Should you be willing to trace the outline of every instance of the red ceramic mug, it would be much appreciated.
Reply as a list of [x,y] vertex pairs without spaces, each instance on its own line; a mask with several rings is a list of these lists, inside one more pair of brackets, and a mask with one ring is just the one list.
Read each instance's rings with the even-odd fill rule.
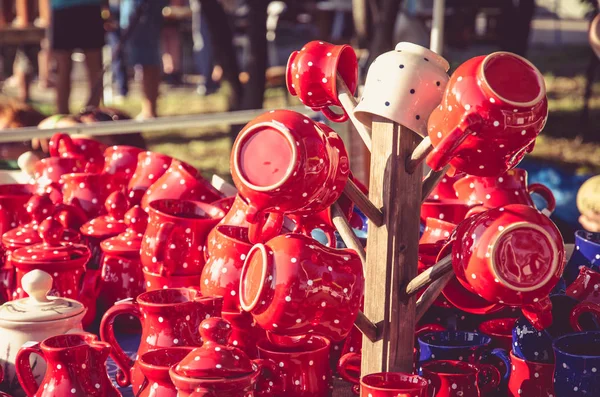
[[106,174],[86,173],[70,173],[62,176],[63,184],[63,200],[65,204],[69,204],[82,209],[90,219],[99,216],[105,212],[105,204],[106,200],[110,194],[123,188],[116,180],[113,175]]
[[99,172],[103,169],[104,163],[104,152],[107,146],[102,143],[93,139],[80,137],[72,137],[66,134],[59,133],[52,136],[49,145],[49,153],[51,157],[66,157],[81,158],[87,165],[86,172]]
[[361,378],[360,389],[362,396],[381,397],[426,397],[428,384],[426,379],[420,376],[411,374],[387,372],[366,375]]
[[145,271],[164,276],[183,276],[200,275],[205,263],[204,251],[207,235],[224,215],[223,211],[209,204],[193,201],[170,199],[151,201],[149,213],[148,226],[145,232],[141,247],[141,262]]
[[330,206],[340,197],[350,173],[348,156],[342,141],[337,134],[322,124],[317,124],[309,118],[293,111],[279,110],[263,114],[246,125],[234,143],[230,160],[233,180],[241,196],[247,201],[249,206],[246,219],[250,224],[250,242],[263,242],[277,235],[281,229],[284,213],[314,214],[324,210]]
[[164,348],[146,352],[139,357],[138,364],[141,371],[144,377],[144,381],[138,390],[134,390],[135,397],[149,397],[153,396],[168,397],[177,397],[177,390],[170,378],[169,373],[170,367],[176,365],[187,355],[194,349],[190,347],[181,346],[177,347]]
[[222,198],[220,192],[204,179],[195,168],[188,164],[177,160],[173,160],[170,165],[169,169],[148,188],[141,201],[141,205],[144,210],[149,211],[149,204],[155,200],[166,199],[194,200],[209,203]]
[[316,111],[320,110],[329,120],[336,122],[343,122],[348,119],[348,115],[344,110],[342,114],[335,114],[329,107],[334,106],[342,107],[338,98],[337,77],[338,73],[346,84],[350,92],[354,93],[357,87],[358,75],[358,64],[356,54],[350,45],[334,45],[321,41],[313,41],[308,43],[299,51],[293,51],[288,60],[286,72],[287,87],[292,96],[297,96],[302,103]]
[[479,325],[479,331],[491,337],[492,341],[491,346],[495,348],[501,348],[511,352],[512,346],[512,332],[516,322],[517,318],[496,318],[494,319],[490,319],[483,322]]
[[108,147],[104,152],[104,166],[103,173],[115,175],[122,180],[123,185],[127,185],[129,181],[132,177],[137,167],[138,156],[143,150],[137,147],[122,145]]
[[147,151],[139,154],[137,160],[137,164],[134,172],[127,186],[128,197],[132,205],[139,205],[148,188],[168,170],[173,158],[166,155],[154,152]]
[[513,169],[497,177],[488,177],[466,176],[460,179],[454,184],[454,188],[460,200],[468,204],[480,204],[481,206],[471,209],[467,215],[467,217],[475,213],[509,204],[522,204],[534,207],[534,203],[530,194],[538,194],[544,199],[548,206],[541,211],[547,215],[549,215],[553,212],[556,206],[556,201],[550,189],[543,185],[538,183],[527,185],[527,172],[522,169]]
[[428,121],[428,133],[434,148],[427,158],[428,165],[436,171],[450,163],[455,170],[478,176],[498,176],[517,165],[527,151],[531,151],[537,136],[545,125],[548,113],[545,84],[542,75],[536,67],[527,60],[515,54],[504,52],[496,52],[489,55],[472,58],[457,68],[448,82],[442,102],[432,113]]
[[580,319],[582,315],[589,313],[596,317],[596,319],[600,319],[600,304],[595,303],[591,302],[581,302],[574,308],[571,314],[570,319],[571,328],[577,332],[585,331],[580,323]]
[[425,228],[423,234],[419,240],[419,244],[434,244],[440,241],[444,241],[450,238],[450,236],[456,227],[456,224],[449,222],[444,221],[436,218],[427,218],[425,224]]
[[428,199],[423,202],[421,206],[421,222],[426,224],[427,218],[434,218],[455,224],[459,223],[466,217],[468,212],[474,207],[456,199],[450,200],[430,200]]
[[461,361],[441,360],[423,363],[421,368],[422,376],[429,382],[427,397],[476,397],[485,396],[496,389],[499,385],[501,380],[501,374],[494,366],[485,364],[471,364]]
[[508,383],[508,397],[552,397],[556,396],[553,382],[555,366],[554,363],[550,364],[527,361],[518,357],[511,351],[510,356],[512,368],[511,374]]
[[564,260],[565,251],[562,237],[557,227],[549,218],[530,206],[518,204],[512,204],[503,207],[492,209],[469,218],[459,224],[451,239],[453,268],[457,279],[465,288],[490,302],[523,307],[523,312],[537,329],[542,329],[551,324],[552,318],[551,309],[552,305],[548,296],[560,279],[565,265]]
[[239,296],[242,309],[251,312],[258,324],[267,331],[277,335],[288,337],[300,337],[312,333],[325,336],[336,343],[348,335],[352,328],[364,294],[364,279],[361,261],[353,250],[329,248],[306,236],[298,234],[287,234],[276,237],[265,244],[256,244],[248,254],[241,274]]

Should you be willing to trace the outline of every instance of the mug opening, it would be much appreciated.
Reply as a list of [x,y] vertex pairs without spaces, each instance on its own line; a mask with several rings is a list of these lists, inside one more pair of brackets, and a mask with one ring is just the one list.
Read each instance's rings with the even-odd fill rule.
[[177,304],[182,303],[193,302],[194,300],[199,294],[196,290],[185,288],[168,288],[166,289],[160,289],[144,293],[137,297],[137,301],[141,304],[151,306],[157,306]]
[[427,381],[423,378],[417,375],[412,375],[401,373],[377,373],[371,374],[362,377],[361,382],[362,385],[375,390],[387,391],[391,390],[408,391],[417,391],[427,387]]
[[458,361],[442,360],[425,363],[422,365],[422,369],[436,374],[445,375],[473,375],[477,374],[478,370],[476,367],[471,364],[464,362]]
[[545,83],[541,74],[533,64],[526,59],[513,53],[503,52],[496,52],[487,56],[483,61],[481,65],[481,75],[485,83],[495,95],[503,101],[512,105],[525,107],[537,104],[546,94]]
[[[273,190],[283,185],[291,176],[297,162],[298,152],[297,147],[298,143],[294,139],[286,127],[275,122],[258,123],[242,133],[233,150],[234,167],[243,183],[254,190],[264,192]],[[278,153],[275,159],[271,153]]]
[[162,199],[153,201],[148,206],[155,211],[168,216],[193,220],[205,220],[222,218],[225,215],[223,211],[209,204],[194,201],[174,199]]
[[166,348],[150,351],[143,354],[140,358],[140,363],[151,366],[161,367],[167,370],[172,366],[179,363],[190,351],[194,349],[193,347],[173,347],[169,348]]
[[243,310],[249,312],[253,310],[257,305],[261,296],[262,291],[265,285],[265,281],[267,272],[267,265],[268,261],[266,249],[264,245],[259,243],[253,246],[247,254],[246,261],[242,269],[240,280],[240,288],[239,292],[240,300],[240,304]]
[[[336,63],[335,69],[340,75],[351,93],[354,94],[357,88],[358,72],[357,64],[358,65],[356,54],[351,46],[347,45],[343,45]],[[337,87],[337,79],[336,82],[336,93],[338,92]]]
[[289,346],[282,346],[274,344],[267,339],[262,339],[257,342],[257,347],[259,350],[263,350],[271,355],[286,355],[291,353],[302,354],[313,354],[318,351],[323,350],[328,350],[330,345],[329,340],[323,337],[312,335],[306,342],[299,345]]
[[46,339],[43,343],[45,348],[58,349],[71,348],[81,346],[88,345],[89,343],[96,342],[96,338],[90,335],[80,334],[62,334],[64,335],[59,335]]
[[483,334],[473,332],[461,331],[435,331],[426,334],[418,338],[420,342],[431,346],[444,347],[458,347],[460,348],[486,345],[491,342],[491,337]]
[[560,337],[554,341],[553,346],[557,353],[573,357],[584,358],[600,359],[600,331],[590,331],[578,333],[570,334]]
[[[554,275],[558,266],[558,247],[546,230],[538,225],[522,222],[517,222],[506,227],[499,233],[491,244],[493,247],[491,255],[491,269],[495,278],[506,287],[512,290],[522,292],[533,291],[545,286]],[[525,262],[520,264],[518,260]],[[515,256],[518,251],[520,255]]]

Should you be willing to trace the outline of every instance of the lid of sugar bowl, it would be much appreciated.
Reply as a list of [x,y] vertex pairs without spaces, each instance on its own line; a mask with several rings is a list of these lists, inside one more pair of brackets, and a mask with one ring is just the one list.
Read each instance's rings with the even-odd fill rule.
[[44,322],[63,319],[78,315],[85,310],[84,306],[78,301],[66,298],[50,296],[48,294],[52,287],[53,279],[51,275],[41,270],[32,270],[23,276],[21,281],[22,287],[29,297],[7,302],[0,307],[0,320],[3,321],[19,323],[22,322]]
[[179,375],[192,378],[234,378],[250,374],[256,371],[255,366],[246,354],[241,350],[235,347],[228,345],[228,339],[232,331],[230,323],[222,318],[216,317],[212,317],[203,321],[200,326],[200,333],[204,342],[202,346],[194,349],[175,367],[174,372]]

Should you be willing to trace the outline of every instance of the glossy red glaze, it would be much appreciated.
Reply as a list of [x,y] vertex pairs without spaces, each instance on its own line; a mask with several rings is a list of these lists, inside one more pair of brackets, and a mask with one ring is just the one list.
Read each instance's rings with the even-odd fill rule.
[[63,189],[63,199],[64,203],[80,207],[90,219],[105,213],[105,204],[106,200],[110,194],[123,188],[117,183],[112,175],[104,174],[80,173],[67,174],[62,177],[64,182]]
[[117,179],[121,179],[122,185],[127,185],[129,181],[132,177],[137,167],[138,157],[141,152],[142,154],[142,149],[131,146],[119,145],[121,146],[112,146],[107,148],[104,152],[104,166],[103,173],[115,175]]
[[428,200],[454,200],[457,198],[457,194],[453,187],[454,183],[466,175],[462,173],[458,173],[453,176],[446,175],[442,179],[436,186],[432,191],[428,197]]
[[[115,302],[128,298],[133,298],[144,292],[144,278],[139,254],[143,233],[147,224],[147,215],[139,206],[135,206],[124,215],[124,225],[128,228],[117,236],[106,239],[100,244],[103,253],[101,271],[100,291],[97,303],[98,310],[103,313],[113,306]],[[124,319],[115,320],[122,330],[137,330],[137,321],[132,322]]]
[[[122,396],[109,379],[106,368],[106,364],[111,348],[109,344],[102,342],[93,334],[82,333],[53,336],[31,347],[22,347],[16,357],[16,371],[19,380],[28,397],[62,397],[74,395],[79,396],[117,397]],[[42,357],[47,362],[46,375],[39,386],[36,382],[30,364],[30,354],[36,354]]]
[[581,302],[575,306],[570,316],[570,324],[573,330],[579,332],[586,331],[580,323],[580,319],[582,315],[587,314],[593,315],[596,319],[600,319],[600,304],[595,303],[591,302]]
[[157,200],[166,199],[174,199],[199,201],[207,203],[215,201],[222,197],[221,193],[202,177],[195,168],[188,164],[177,160],[173,160],[168,170],[148,188],[141,201],[141,206],[145,211],[149,211],[150,203]]
[[287,234],[276,237],[265,244],[256,244],[248,254],[241,276],[240,287],[240,302],[243,310],[251,312],[258,324],[267,331],[284,336],[301,336],[313,332],[336,342],[345,338],[353,327],[364,293],[364,279],[361,261],[353,250],[345,249],[335,249],[326,247],[311,238],[298,234]]
[[423,376],[429,382],[427,397],[478,397],[487,395],[499,386],[501,379],[500,371],[491,365],[481,364],[475,365],[460,361],[441,360],[437,361],[432,361],[422,364],[422,370]]
[[376,373],[362,376],[360,389],[363,396],[382,397],[427,397],[427,382],[423,377],[416,375],[400,373],[385,372],[383,373]]
[[86,172],[100,172],[104,165],[104,152],[107,146],[98,141],[88,138],[79,137],[73,138],[66,134],[58,134],[52,136],[49,145],[49,152],[51,157],[78,158],[86,163]]
[[358,79],[358,64],[356,54],[350,45],[334,45],[321,41],[313,41],[308,43],[299,51],[293,51],[288,60],[286,72],[287,89],[293,96],[297,96],[302,103],[316,111],[321,110],[326,117],[335,122],[342,122],[348,120],[348,115],[343,109],[341,114],[334,113],[329,107],[334,106],[343,107],[338,99],[337,76],[339,74],[352,94],[356,91]]
[[325,397],[329,395],[331,382],[331,370],[329,364],[330,341],[323,337],[311,336],[303,346],[289,347],[276,346],[265,339],[258,342],[258,356],[263,359],[271,360],[277,364],[281,371],[284,382],[284,391],[280,393],[275,393],[274,396],[304,397]]
[[[215,201],[210,204],[222,210],[226,215],[219,221],[219,225],[225,225],[247,227],[250,225],[246,220],[246,216],[249,206],[242,197],[238,195],[229,197]],[[207,241],[211,241],[215,238],[216,228],[213,228],[208,236]],[[205,257],[208,259],[208,254],[205,250]]]
[[146,291],[151,291],[170,288],[194,288],[199,289],[200,285],[200,275],[196,274],[181,276],[169,275],[171,276],[161,276],[161,275],[149,272],[143,269],[144,282]]
[[452,200],[430,200],[428,199],[423,202],[421,206],[421,212],[420,214],[422,223],[426,223],[427,218],[433,218],[456,224],[460,223],[465,217],[471,208],[472,207],[456,199]]
[[567,287],[566,294],[580,301],[585,301],[600,304],[600,273],[593,269],[583,266],[581,266],[579,274],[575,281]]
[[419,244],[434,244],[439,242],[448,240],[450,236],[456,227],[456,224],[449,222],[444,221],[436,218],[427,218],[425,222],[425,227],[424,231],[419,240]]
[[554,364],[549,364],[526,361],[514,355],[511,351],[510,356],[512,369],[508,384],[508,397],[520,397],[524,396],[531,397],[555,397],[553,380],[554,374]]
[[231,325],[231,329],[232,331],[229,337],[229,344],[238,348],[245,352],[250,358],[254,359],[258,357],[257,342],[266,338],[266,333],[256,322],[251,314],[247,312],[229,312],[223,311],[222,318],[228,321]]
[[32,185],[22,184],[10,184],[8,185],[0,185],[0,234],[4,234],[5,232],[29,221],[29,217],[26,210],[26,204],[33,194],[35,189]]
[[179,396],[197,396],[193,391],[198,392],[204,391],[214,393],[219,396],[274,396],[283,391],[282,380],[283,375],[280,368],[273,361],[266,359],[251,360],[242,350],[229,344],[232,328],[229,322],[221,318],[215,317],[204,320],[200,326],[200,332],[203,343],[202,347],[195,348],[177,365],[172,367],[170,371],[171,378],[180,392]]
[[512,204],[496,209],[492,209],[469,218],[459,225],[451,239],[453,266],[458,281],[466,288],[490,302],[523,307],[524,313],[536,328],[542,329],[551,324],[551,304],[548,296],[561,277],[564,267],[564,244],[559,230],[550,219],[532,207],[518,204]]
[[548,205],[544,212],[548,215],[554,211],[556,204],[553,194],[547,187],[541,184],[527,184],[527,172],[522,169],[514,169],[506,172],[500,176],[496,177],[478,177],[470,175],[460,179],[454,184],[454,188],[460,200],[470,205],[477,204],[483,205],[474,209],[478,212],[487,209],[494,208],[510,204],[522,204],[534,207],[534,203],[531,197],[531,193],[537,193],[546,201]]
[[128,197],[132,205],[139,205],[145,193],[149,187],[168,170],[173,159],[166,155],[154,152],[147,151],[138,154],[137,165],[127,187]]
[[13,295],[14,299],[26,297],[26,292],[22,289],[21,280],[24,275],[32,270],[36,269],[44,271],[53,276],[53,285],[49,295],[66,297],[80,301],[90,310],[95,297],[91,296],[80,296],[80,289],[81,281],[85,271],[85,265],[90,257],[90,252],[87,246],[60,241],[64,229],[60,223],[52,218],[48,218],[39,225],[38,232],[43,242],[33,245],[17,249],[12,253],[11,264],[16,268],[16,289]]
[[141,247],[141,261],[145,271],[163,276],[173,275],[180,276],[200,275],[205,263],[204,250],[208,234],[224,215],[223,211],[209,204],[193,201],[170,199],[153,201],[150,205],[148,226],[145,232]]
[[224,296],[223,310],[228,311],[240,311],[241,309],[238,296],[241,271],[248,253],[253,246],[248,239],[248,229],[236,226],[218,225],[211,239],[206,242],[206,250],[208,255],[208,259],[205,264],[200,279],[200,290],[204,296]]
[[193,347],[170,347],[147,352],[141,355],[138,361],[139,367],[145,379],[139,390],[134,390],[135,397],[150,397],[154,396],[167,397],[177,397],[177,390],[170,378],[169,373],[170,367],[176,365],[187,355],[193,350]]
[[479,325],[479,331],[491,337],[492,341],[491,345],[495,348],[502,348],[510,352],[512,348],[512,331],[515,325],[517,318],[497,318],[484,321],[484,322]]
[[57,184],[58,186],[62,186],[62,176],[71,173],[82,173],[86,171],[86,164],[84,160],[78,157],[70,157],[66,158],[56,157],[51,157],[42,159],[35,163],[34,170],[34,177],[36,186],[38,189],[42,189],[51,184]]
[[174,288],[154,291],[143,293],[133,300],[126,300],[118,302],[104,314],[101,322],[100,331],[101,338],[112,346],[111,356],[119,368],[116,378],[117,383],[123,387],[131,384],[134,390],[138,390],[142,384],[143,378],[137,362],[128,357],[119,345],[114,335],[114,322],[116,317],[121,314],[132,315],[138,318],[142,325],[141,343],[138,349],[138,357],[149,351],[164,348],[179,346],[198,346],[202,344],[198,328],[203,319],[221,315],[222,297],[203,297],[196,289]]
[[[278,110],[263,114],[246,125],[234,143],[230,160],[233,180],[240,194],[247,202],[246,220],[250,223],[250,241],[255,242],[263,242],[279,234],[283,221],[283,213],[295,213],[299,215],[316,214],[328,208],[339,198],[349,176],[349,160],[343,143],[337,134],[323,124],[316,123],[307,117],[295,112],[286,110]],[[277,146],[284,141],[291,153],[290,161],[285,164],[285,172],[281,174],[281,165],[277,166],[277,175],[283,175],[277,181],[264,179],[260,184],[252,183],[251,176],[259,169],[271,168],[271,172],[275,172],[274,164],[267,162],[255,145],[248,145],[255,135],[269,131],[269,136],[276,136]],[[273,214],[267,222],[266,218],[269,213]]]
[[515,54],[504,52],[497,52],[486,56],[478,56],[467,61],[457,68],[451,77],[440,105],[431,114],[428,121],[428,133],[434,149],[427,158],[427,164],[437,171],[449,163],[455,169],[472,175],[483,176],[498,176],[517,165],[527,151],[531,151],[537,136],[545,125],[548,112],[545,86],[543,76],[529,61]]
[[104,204],[106,215],[98,216],[81,226],[80,231],[84,238],[85,243],[91,251],[92,256],[86,267],[92,269],[99,269],[102,264],[102,252],[100,248],[101,243],[107,239],[115,236],[124,231],[127,227],[124,222],[124,216],[129,206],[127,199],[124,193],[120,191],[115,191],[108,196]]

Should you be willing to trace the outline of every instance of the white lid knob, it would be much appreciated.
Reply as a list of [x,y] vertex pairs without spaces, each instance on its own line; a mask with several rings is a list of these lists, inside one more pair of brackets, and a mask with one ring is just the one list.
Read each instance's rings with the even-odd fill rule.
[[30,299],[32,299],[38,303],[46,303],[50,301],[47,296],[52,287],[53,279],[51,275],[41,270],[36,269],[25,274],[22,278],[21,282],[23,290],[30,296]]
[[35,165],[40,159],[34,152],[28,151],[30,152],[25,152],[18,157],[17,162],[20,169],[24,172],[30,176],[33,176],[35,172]]

